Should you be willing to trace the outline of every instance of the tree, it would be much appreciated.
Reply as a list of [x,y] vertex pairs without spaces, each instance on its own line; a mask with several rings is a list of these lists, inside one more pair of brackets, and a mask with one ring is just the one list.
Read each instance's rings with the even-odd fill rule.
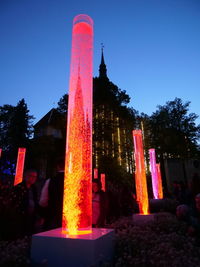
[[151,115],[149,121],[151,129],[151,143],[153,147],[157,148],[158,152],[166,157],[178,157],[182,158],[191,157],[195,157],[199,151],[198,140],[200,136],[200,125],[196,125],[195,120],[199,117],[194,113],[189,113],[188,115],[190,102],[188,101],[184,103],[182,101],[180,98],[175,98],[175,100],[166,102],[165,106],[158,106],[158,110]]
[[34,117],[29,115],[29,111],[26,104],[24,99],[21,99],[17,104],[17,106],[5,105],[0,107],[0,146],[6,151],[13,157],[15,157],[18,147],[27,147],[29,143],[29,140],[33,132],[33,128],[32,121]]
[[4,150],[6,151],[9,150],[10,145],[9,142],[8,134],[15,108],[14,106],[10,105],[5,105],[0,107],[0,147]]
[[60,126],[59,128],[62,130],[62,134],[65,140],[66,138],[66,132],[67,118],[68,102],[68,94],[64,94],[60,99],[57,104],[58,104],[58,105],[56,109],[59,113],[61,115],[60,118],[59,122]]
[[64,94],[60,99],[58,103],[56,104],[58,104],[57,111],[62,114],[66,114],[68,107],[68,94]]
[[128,94],[126,94],[126,91],[119,88],[114,84],[107,79],[97,78],[97,77],[93,79],[94,97],[94,104],[97,105],[106,103],[107,104],[114,109],[118,109],[119,106],[126,105],[130,102],[130,98]]

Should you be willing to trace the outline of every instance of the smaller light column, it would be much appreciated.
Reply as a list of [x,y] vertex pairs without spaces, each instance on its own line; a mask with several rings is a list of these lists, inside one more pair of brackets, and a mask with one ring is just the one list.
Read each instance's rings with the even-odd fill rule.
[[158,163],[156,164],[158,176],[158,195],[159,199],[162,199],[163,198],[163,194],[162,179],[160,167],[160,163]]
[[136,192],[137,198],[139,204],[139,208],[140,214],[146,215],[149,214],[149,205],[148,196],[147,185],[145,169],[144,152],[143,148],[142,135],[142,131],[140,130],[133,130],[132,134],[133,134],[134,149],[135,165],[136,168],[135,173]]
[[106,186],[105,175],[103,172],[100,176],[101,178],[102,189],[105,193],[106,191]]
[[158,174],[156,164],[156,159],[155,150],[156,149],[153,148],[149,149],[150,163],[150,168],[152,180],[152,186],[154,199],[158,199],[159,197],[159,190],[158,186],[159,188],[158,179]]
[[1,159],[2,149],[2,148],[0,148],[0,157]]
[[23,178],[24,164],[25,160],[26,148],[19,148],[18,151],[17,163],[16,168],[15,178],[14,182],[14,186],[22,182]]
[[98,179],[98,169],[96,168],[94,168],[94,179]]

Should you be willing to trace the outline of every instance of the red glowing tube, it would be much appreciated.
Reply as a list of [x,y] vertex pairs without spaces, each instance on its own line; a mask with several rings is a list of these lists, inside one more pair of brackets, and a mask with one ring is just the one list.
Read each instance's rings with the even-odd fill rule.
[[105,174],[102,173],[100,176],[101,178],[102,189],[105,193],[106,191],[106,187]]
[[88,15],[78,15],[73,19],[72,42],[70,74],[69,89],[68,118],[66,144],[65,167],[64,189],[63,210],[62,230],[70,235],[74,235],[91,232],[92,222],[92,191],[91,187],[92,177],[92,98],[93,54],[93,21]]
[[98,179],[98,169],[96,167],[94,170],[94,179]]
[[0,157],[1,159],[2,150],[0,147]]
[[163,193],[162,180],[160,168],[160,163],[156,164],[158,176],[158,198],[161,199],[163,198]]
[[156,160],[155,149],[151,148],[153,149],[149,149],[150,163],[150,168],[151,172],[152,182],[153,195],[155,199],[158,199],[159,197],[159,189],[158,174],[156,164]]
[[143,148],[142,135],[142,131],[140,130],[133,130],[134,151],[135,163],[136,168],[135,173],[135,177],[136,189],[137,199],[139,204],[139,208],[140,214],[146,215],[149,214],[149,203],[148,198],[147,185],[145,169],[144,152]]
[[19,148],[18,151],[17,163],[16,168],[15,178],[14,182],[14,186],[22,182],[23,178],[24,163],[25,161],[26,148]]

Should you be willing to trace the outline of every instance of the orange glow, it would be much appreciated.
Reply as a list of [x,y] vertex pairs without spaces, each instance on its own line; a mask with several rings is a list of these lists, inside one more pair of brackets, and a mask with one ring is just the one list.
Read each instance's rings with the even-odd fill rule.
[[98,169],[96,167],[94,170],[94,179],[98,179]]
[[[77,233],[76,235],[80,235],[91,234],[92,233],[92,229],[88,230],[77,230],[76,234]],[[63,230],[62,229],[62,233],[68,235],[70,235],[69,231]]]
[[91,231],[92,223],[92,191],[91,187],[92,175],[92,68],[93,46],[93,21],[88,15],[78,15],[73,19],[72,44],[70,74],[69,91],[68,116],[66,145],[65,166],[64,191],[62,229],[70,235],[77,235],[81,232],[86,234],[86,231]]
[[160,163],[158,163],[156,164],[158,176],[158,195],[159,199],[162,199],[163,197],[163,193],[162,180],[160,168]]
[[105,181],[106,183],[105,178],[105,174],[101,174],[100,178],[101,177],[102,190],[105,192],[106,192],[106,185]]
[[134,151],[135,163],[136,168],[135,175],[136,191],[137,199],[139,204],[139,208],[140,214],[146,215],[149,214],[149,205],[147,187],[146,175],[145,171],[144,154],[142,138],[142,131],[140,130],[133,130]]
[[26,148],[19,148],[18,151],[17,163],[16,168],[15,180],[14,181],[14,186],[22,182],[23,178],[24,162],[25,160]]

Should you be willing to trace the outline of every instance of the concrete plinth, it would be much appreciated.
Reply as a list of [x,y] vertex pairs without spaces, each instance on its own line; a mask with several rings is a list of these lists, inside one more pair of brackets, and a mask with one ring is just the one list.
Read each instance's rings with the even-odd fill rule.
[[136,224],[146,224],[153,221],[154,219],[154,214],[142,215],[144,214],[133,214],[132,219],[133,217],[133,222]]
[[31,255],[32,266],[38,266],[38,265],[47,262],[45,266],[52,267],[80,267],[87,267],[92,265],[99,266],[102,261],[112,261],[114,249],[114,230],[110,229],[102,229],[94,228],[92,233],[83,235],[69,236],[63,233],[61,228],[60,228],[37,234],[32,236]]

